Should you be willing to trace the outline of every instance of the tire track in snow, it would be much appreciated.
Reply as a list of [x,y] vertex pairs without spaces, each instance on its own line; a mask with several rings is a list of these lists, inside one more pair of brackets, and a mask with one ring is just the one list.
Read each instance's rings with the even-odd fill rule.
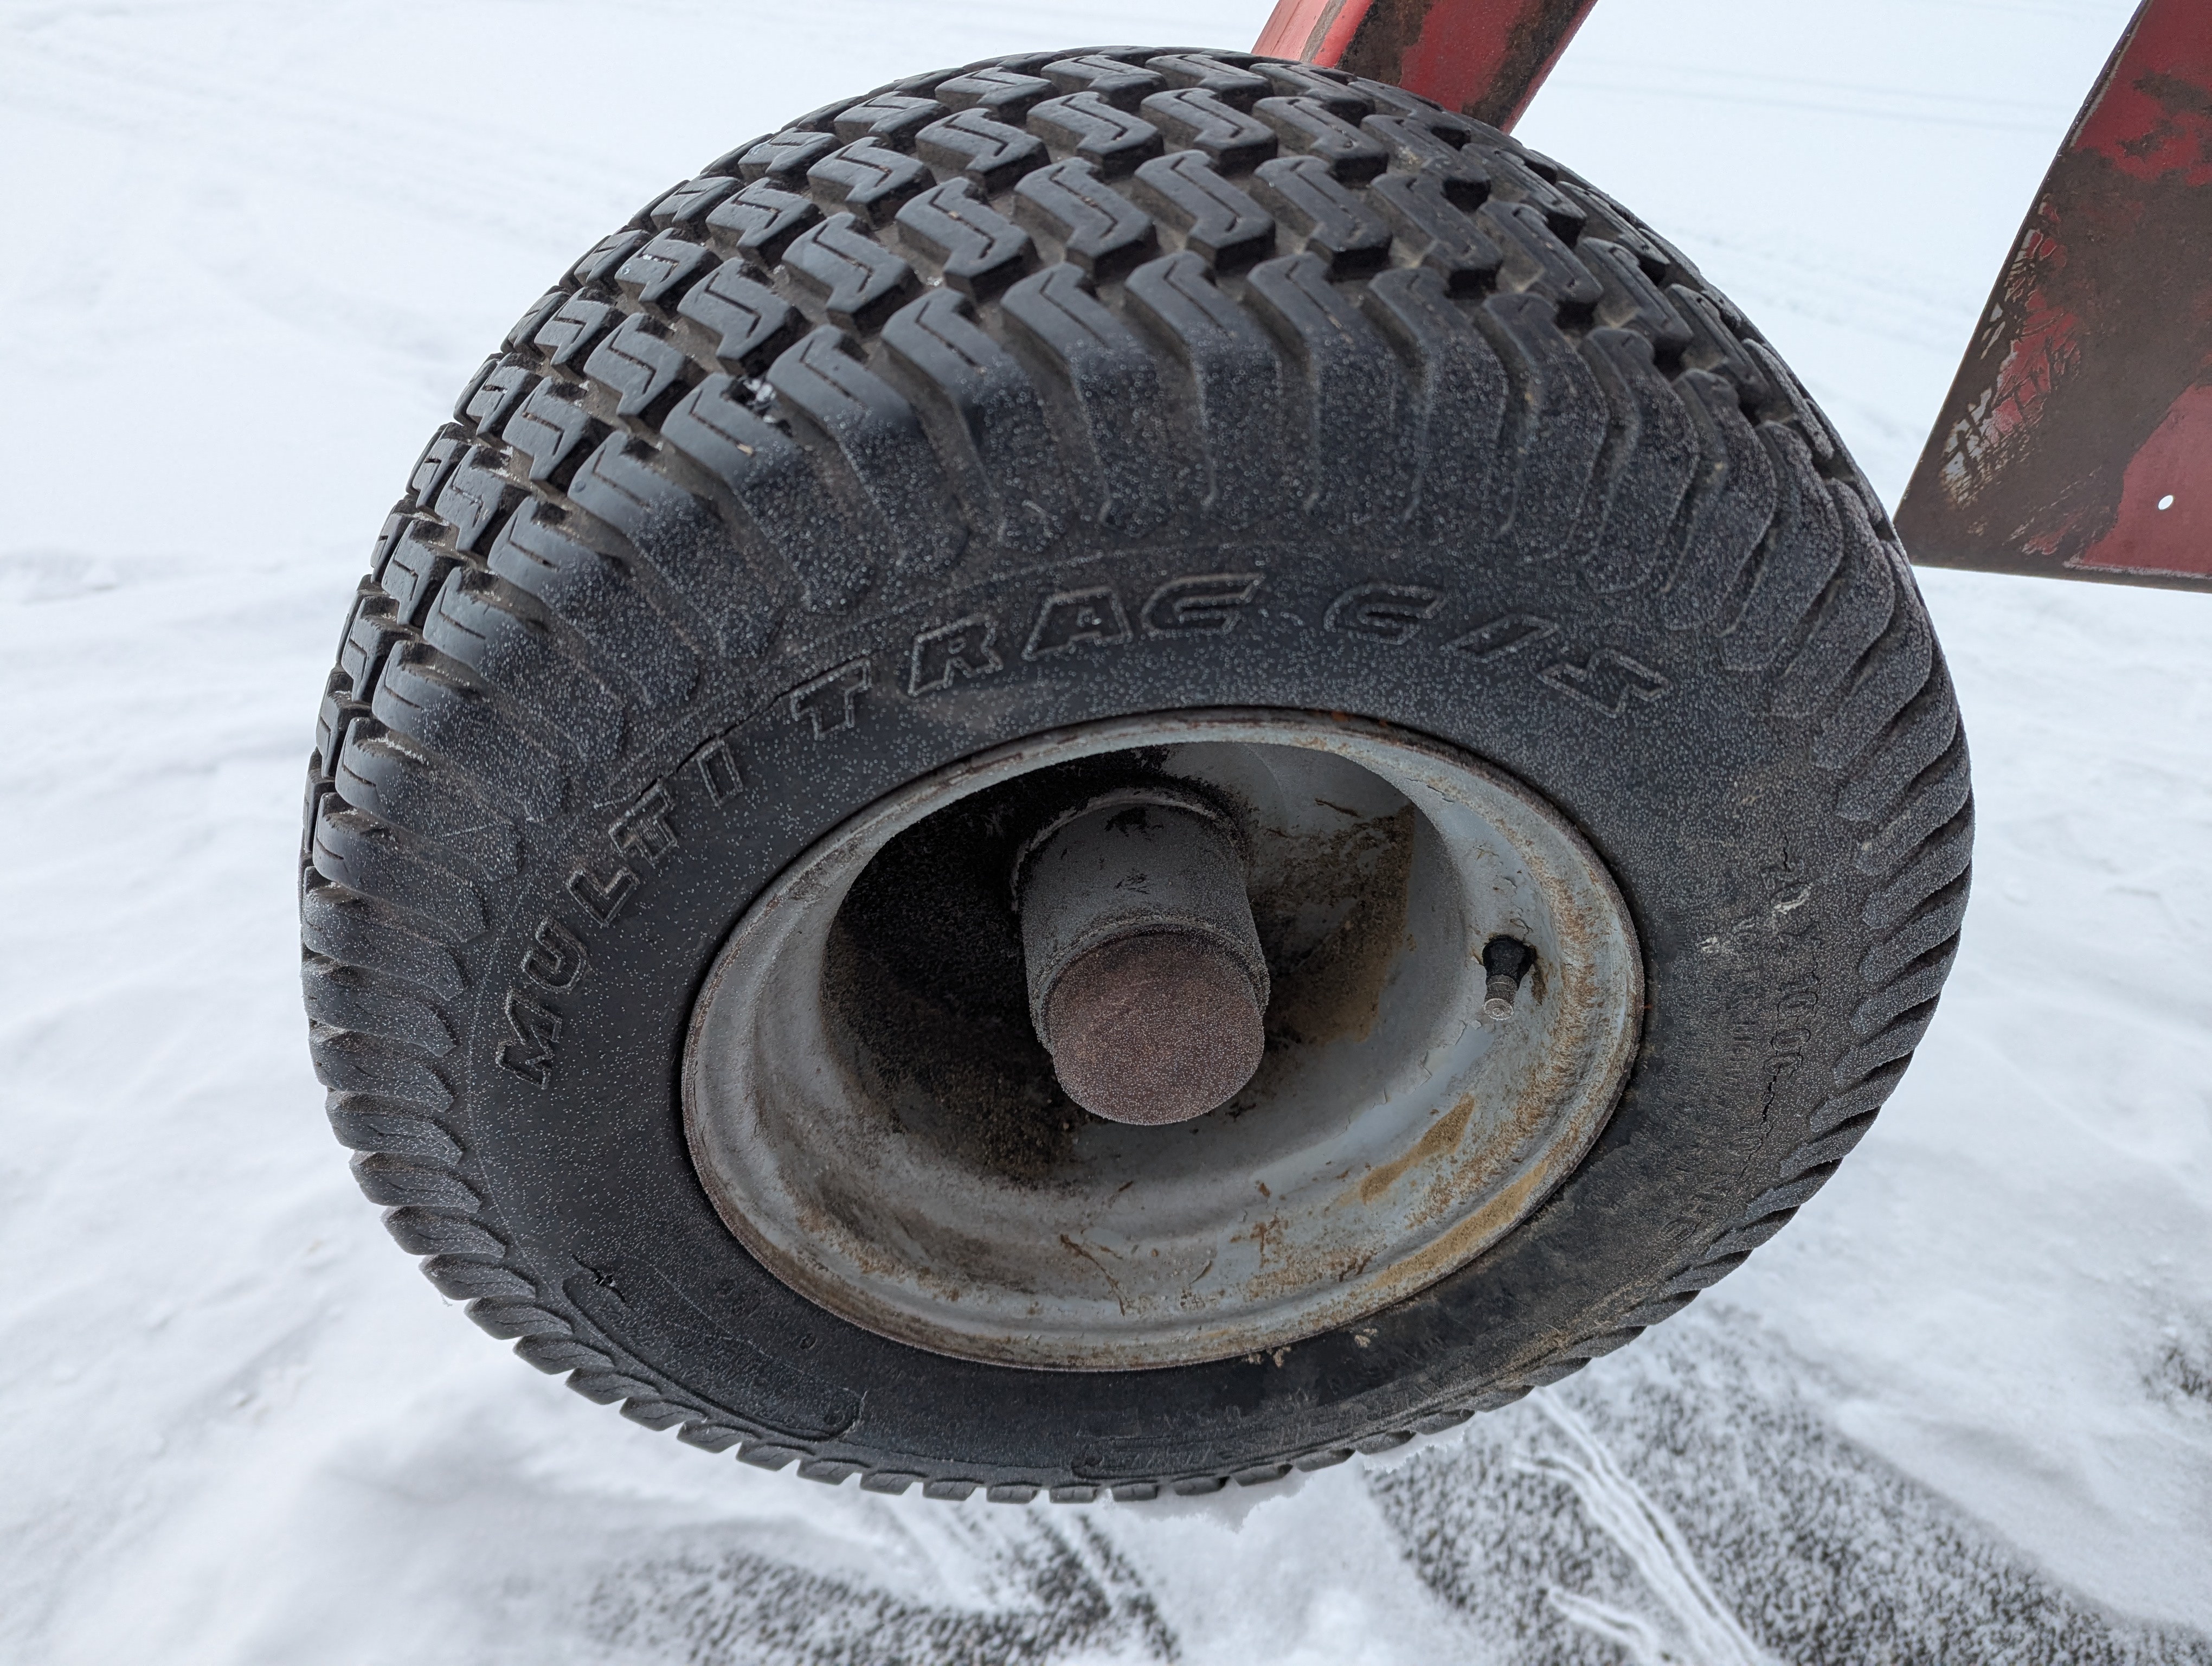
[[1583,1629],[1626,1648],[1638,1666],[1783,1666],[1750,1637],[1712,1590],[1674,1520],[1624,1472],[1614,1457],[1564,1400],[1548,1391],[1534,1397],[1537,1408],[1570,1442],[1573,1453],[1550,1451],[1516,1460],[1516,1472],[1547,1477],[1565,1483],[1591,1519],[1607,1532],[1672,1616],[1685,1638],[1684,1652],[1665,1646],[1660,1629],[1637,1614],[1553,1585],[1546,1594],[1553,1608]]
[[926,1600],[737,1548],[718,1555],[691,1547],[624,1564],[599,1578],[585,1606],[578,1629],[614,1662],[636,1660],[700,1666],[1047,1666],[1079,1657],[1176,1663],[1181,1648],[1137,1576],[1098,1528],[1082,1514],[1050,1521],[1028,1511],[1004,1529],[962,1521],[947,1511],[948,1538],[965,1535],[963,1579],[981,1601]]
[[1778,1661],[1893,1666],[2212,1666],[2212,1636],[2117,1616],[2060,1584],[1984,1527],[1843,1435],[1814,1395],[1812,1371],[1740,1316],[1702,1306],[1540,1398],[1475,1420],[1462,1437],[1373,1475],[1370,1487],[1419,1576],[1468,1626],[1471,1657],[1501,1666],[1778,1666]]

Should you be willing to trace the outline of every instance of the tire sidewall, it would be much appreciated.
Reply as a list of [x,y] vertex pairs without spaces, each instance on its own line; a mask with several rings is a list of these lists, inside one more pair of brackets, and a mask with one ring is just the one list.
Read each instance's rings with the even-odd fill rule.
[[[516,1260],[581,1337],[665,1393],[740,1430],[882,1467],[1090,1481],[1237,1470],[1360,1439],[1513,1378],[1571,1339],[1603,1334],[1770,1184],[1779,1159],[1799,1146],[1844,1051],[1868,891],[1830,776],[1808,766],[1807,726],[1770,715],[1765,678],[1722,669],[1712,638],[1659,624],[1650,595],[1595,596],[1566,563],[1484,563],[1462,550],[1326,539],[1294,526],[1284,537],[1113,547],[943,587],[925,603],[825,625],[635,739],[621,767],[573,782],[567,818],[533,830],[522,870],[481,948],[457,1107],[471,1177]],[[815,842],[889,792],[980,751],[1045,731],[1145,713],[1208,707],[1339,712],[1449,742],[1536,787],[1592,844],[1628,899],[1645,960],[1644,1046],[1618,1106],[1583,1164],[1504,1242],[1409,1301],[1270,1355],[1139,1373],[1034,1371],[942,1357],[878,1337],[815,1307],[756,1263],[723,1226],[690,1163],[678,1088],[691,1005],[719,950],[753,898]],[[545,921],[582,946],[585,964],[554,988],[544,981]],[[634,878],[611,921],[592,903]],[[958,626],[966,673],[941,663]]]

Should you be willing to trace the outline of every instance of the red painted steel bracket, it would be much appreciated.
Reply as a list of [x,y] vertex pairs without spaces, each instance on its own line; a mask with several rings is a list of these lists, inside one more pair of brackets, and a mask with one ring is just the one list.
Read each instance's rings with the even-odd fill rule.
[[2212,0],[2146,0],[2105,69],[2043,182],[1895,519],[1916,563],[2212,591]]
[[1280,0],[1255,47],[1258,53],[1301,60],[1397,85],[1502,130],[1511,129],[1596,0]]

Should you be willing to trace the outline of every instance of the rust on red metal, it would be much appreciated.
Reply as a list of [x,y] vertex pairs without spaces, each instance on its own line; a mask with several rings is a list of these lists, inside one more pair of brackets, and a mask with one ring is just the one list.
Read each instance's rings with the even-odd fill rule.
[[2051,164],[1896,516],[1900,533],[1917,563],[2185,588],[2212,589],[2212,0],[2147,0],[2131,23]]
[[1263,54],[1294,58],[1395,84],[1498,128],[1510,130],[1596,0],[1279,0],[1255,49]]

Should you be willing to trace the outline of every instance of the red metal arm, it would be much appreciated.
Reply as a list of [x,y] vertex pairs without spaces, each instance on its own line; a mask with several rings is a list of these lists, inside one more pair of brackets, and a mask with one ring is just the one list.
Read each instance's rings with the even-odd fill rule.
[[1896,518],[1900,533],[1917,563],[2212,590],[2212,0],[2148,0],[2130,24],[2051,167],[1998,282]]
[[1522,114],[1595,0],[1280,0],[1254,50],[1264,54],[1295,58],[1395,84],[1501,129],[1510,129]]

